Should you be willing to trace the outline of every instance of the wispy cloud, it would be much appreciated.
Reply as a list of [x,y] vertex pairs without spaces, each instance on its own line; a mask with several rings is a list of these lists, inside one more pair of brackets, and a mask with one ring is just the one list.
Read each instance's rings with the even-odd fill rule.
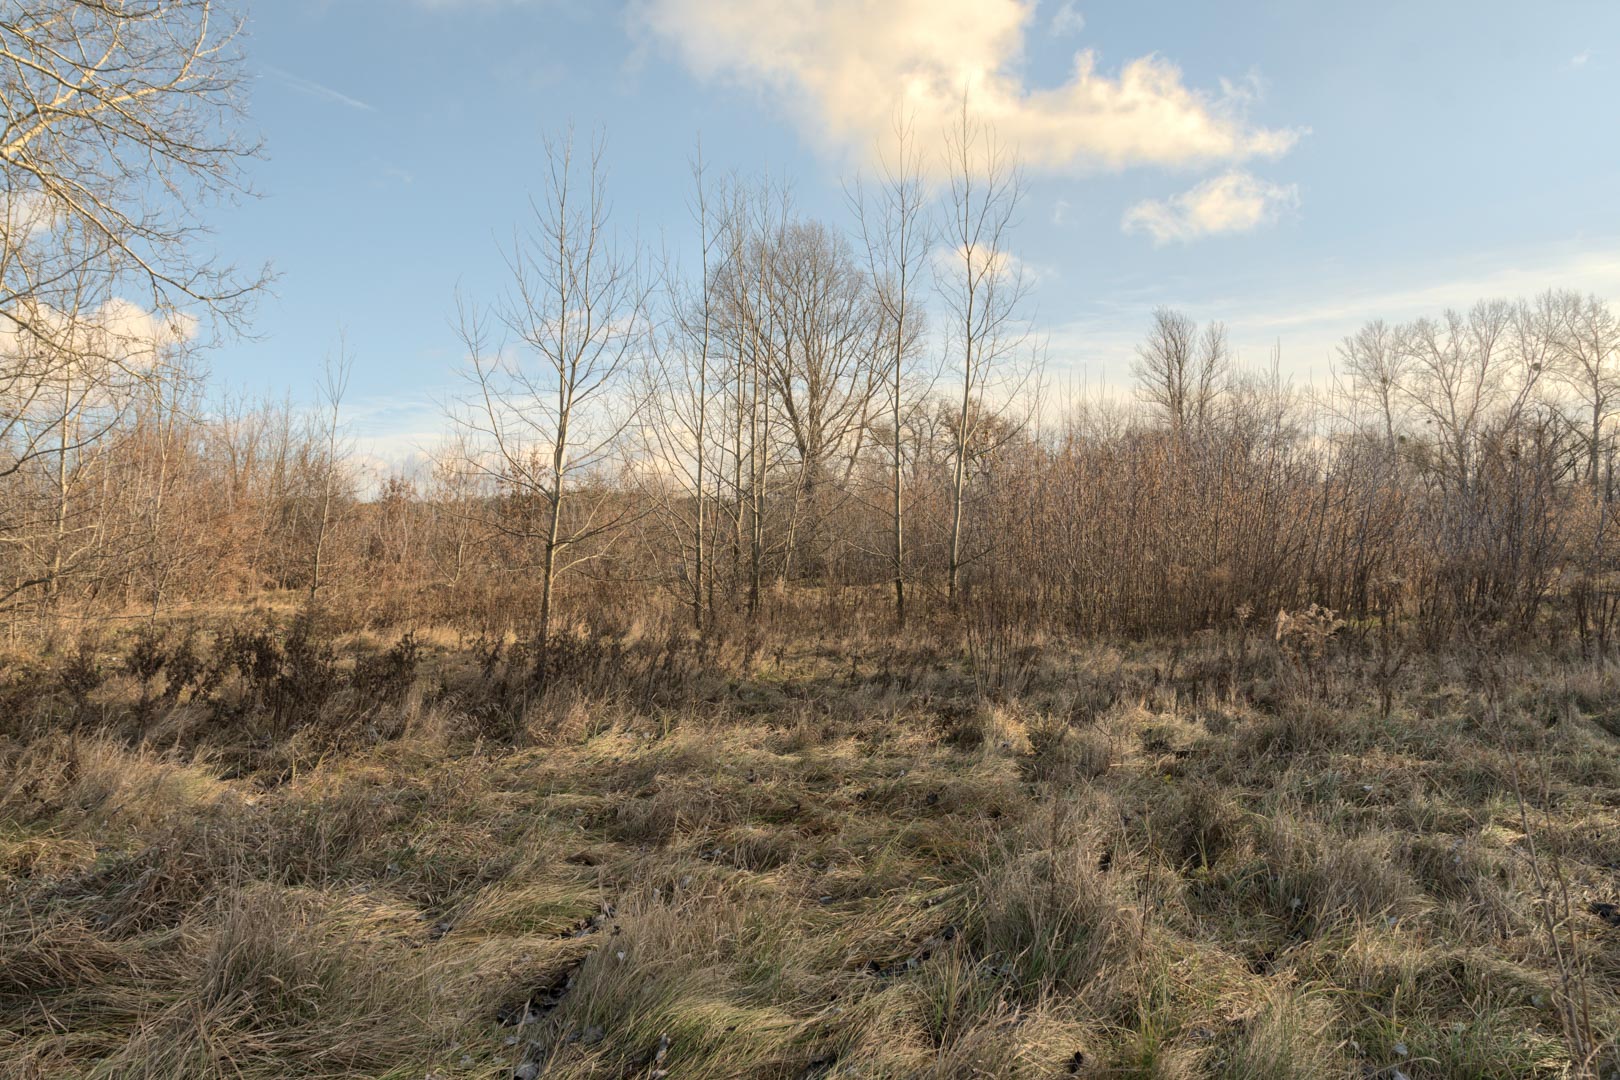
[[1076,53],[1068,79],[1055,87],[1032,88],[1026,81],[1020,63],[1037,17],[1034,0],[668,0],[632,0],[631,24],[675,46],[681,60],[700,78],[728,80],[769,92],[802,126],[828,144],[864,151],[891,130],[897,108],[909,113],[918,132],[931,135],[949,125],[967,93],[972,106],[1031,169],[1075,172],[1143,165],[1177,166],[1220,164],[1280,156],[1293,146],[1301,132],[1253,125],[1246,115],[1254,97],[1248,84],[1208,92],[1187,86],[1177,65],[1153,54],[1129,61],[1115,73],[1103,71],[1091,49]]
[[1568,66],[1573,69],[1579,69],[1585,67],[1590,61],[1593,55],[1591,50],[1583,50],[1570,58],[1568,62]]
[[1273,221],[1284,211],[1297,206],[1299,200],[1297,187],[1266,182],[1240,170],[1232,170],[1166,200],[1144,200],[1129,208],[1121,221],[1124,232],[1149,232],[1156,244],[1193,241],[1207,236],[1248,231]]
[[1394,288],[1345,290],[1337,301],[1281,304],[1257,312],[1246,319],[1251,325],[1268,329],[1323,326],[1356,322],[1375,317],[1402,319],[1451,307],[1465,307],[1482,298],[1524,298],[1551,288],[1569,288],[1620,300],[1620,240],[1609,246],[1588,250],[1538,256],[1500,252],[1476,260],[1482,264],[1500,266],[1494,271],[1440,274],[1437,281]]
[[1041,274],[1027,262],[1011,252],[1002,250],[992,253],[987,260],[983,253],[971,257],[966,247],[951,248],[941,245],[934,248],[931,255],[936,272],[948,279],[961,274],[971,259],[974,272],[1002,281],[1020,283],[1024,286],[1034,286]]
[[1311,382],[1325,377],[1341,340],[1372,318],[1401,322],[1491,298],[1529,298],[1549,288],[1568,288],[1620,303],[1620,237],[1609,237],[1576,247],[1474,251],[1437,264],[1408,267],[1400,276],[1385,269],[1364,278],[1320,274],[1287,288],[1257,292],[1242,287],[1225,292],[1203,291],[1207,282],[1193,281],[1176,290],[1157,284],[1138,292],[1119,291],[1092,299],[1084,315],[1060,321],[1046,331],[1054,376],[1085,375],[1091,380],[1113,389],[1129,387],[1131,359],[1156,306],[1168,304],[1200,320],[1219,319],[1227,324],[1232,344],[1246,363],[1259,363],[1280,347],[1283,376]]
[[1048,28],[1053,37],[1079,34],[1085,27],[1085,16],[1078,10],[1076,0],[1065,0],[1050,21]]
[[373,105],[318,82],[304,78],[272,65],[265,64],[261,67],[264,72],[295,91],[352,109],[368,112],[376,111]]

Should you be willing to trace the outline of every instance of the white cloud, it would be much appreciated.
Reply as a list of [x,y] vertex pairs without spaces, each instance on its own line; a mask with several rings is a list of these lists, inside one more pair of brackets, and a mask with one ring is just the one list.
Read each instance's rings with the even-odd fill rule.
[[1188,242],[1205,236],[1247,231],[1272,221],[1283,211],[1298,206],[1298,191],[1294,185],[1277,185],[1259,179],[1241,170],[1232,170],[1203,182],[1190,190],[1164,200],[1145,200],[1128,208],[1121,223],[1125,232],[1145,231],[1153,237],[1155,243]]
[[1085,16],[1077,10],[1077,0],[1066,0],[1051,19],[1048,29],[1053,36],[1076,35],[1085,28]]
[[101,355],[118,359],[128,367],[147,367],[157,362],[162,352],[189,341],[195,337],[198,327],[197,318],[181,312],[161,317],[130,300],[115,297],[101,304],[92,318],[90,331]]
[[1571,57],[1568,63],[1569,67],[1575,69],[1583,68],[1589,63],[1592,58],[1592,54],[1591,50],[1584,50]]
[[1035,0],[636,0],[630,11],[633,24],[674,45],[682,61],[700,78],[729,80],[772,93],[804,127],[828,144],[866,150],[891,130],[897,108],[909,113],[919,134],[947,127],[968,93],[974,110],[1032,167],[1064,171],[1148,165],[1175,166],[1231,162],[1283,154],[1296,142],[1299,132],[1253,126],[1245,116],[1251,92],[1230,86],[1212,94],[1187,87],[1176,64],[1152,55],[1129,61],[1115,75],[1100,70],[1093,50],[1076,53],[1068,80],[1052,88],[1031,87],[1020,72],[1023,49],[1037,10]]
[[195,317],[182,313],[159,315],[130,300],[114,297],[74,318],[56,307],[40,302],[22,302],[13,313],[28,324],[26,331],[14,322],[0,328],[0,360],[28,354],[50,361],[41,377],[120,381],[158,366],[172,350],[196,338],[199,323]]
[[[975,275],[983,275],[998,281],[1018,282],[1025,286],[1034,285],[1039,276],[1027,262],[1010,252],[1003,250],[987,252],[981,249],[971,258],[971,269]],[[931,251],[935,272],[945,279],[954,279],[970,266],[969,250],[963,245],[953,249],[940,244]]]

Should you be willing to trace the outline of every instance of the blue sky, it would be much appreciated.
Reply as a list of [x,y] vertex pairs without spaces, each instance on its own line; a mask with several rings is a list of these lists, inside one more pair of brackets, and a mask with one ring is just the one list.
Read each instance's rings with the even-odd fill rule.
[[1004,136],[1023,145],[1029,180],[1014,248],[1034,279],[1031,311],[1059,380],[1122,385],[1133,343],[1158,303],[1225,321],[1245,363],[1262,364],[1279,345],[1284,371],[1300,383],[1324,375],[1337,339],[1369,317],[1399,319],[1488,297],[1566,286],[1620,300],[1620,3],[1453,0],[1352,4],[1282,0],[1236,4],[1158,0],[269,0],[248,6],[253,119],[268,153],[252,170],[259,197],[217,216],[215,242],[239,264],[271,263],[279,278],[256,314],[254,339],[223,344],[209,359],[218,382],[307,399],[342,327],[355,360],[348,412],[361,449],[398,463],[440,431],[440,402],[458,390],[462,353],[450,323],[455,291],[488,296],[501,287],[500,246],[541,188],[542,138],[567,127],[605,133],[616,227],[652,246],[687,242],[688,159],[699,136],[712,169],[791,176],[800,212],[847,224],[843,184],[869,157],[874,126],[903,99],[926,130],[944,86],[974,80]]

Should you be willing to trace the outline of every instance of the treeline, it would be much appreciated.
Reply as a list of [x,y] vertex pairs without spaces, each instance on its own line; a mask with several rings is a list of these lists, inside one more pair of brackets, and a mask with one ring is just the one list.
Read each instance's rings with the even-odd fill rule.
[[[363,625],[445,621],[479,633],[536,636],[556,625],[667,614],[707,630],[730,628],[777,609],[824,601],[868,620],[945,619],[1116,634],[1183,634],[1269,619],[1314,602],[1366,621],[1393,620],[1436,641],[1486,632],[1554,632],[1601,649],[1614,631],[1612,374],[1617,322],[1602,301],[1555,291],[1519,304],[1497,301],[1396,327],[1374,322],[1346,341],[1332,392],[1307,393],[1232,366],[1222,331],[1161,310],[1140,346],[1135,400],[1064,405],[1040,396],[1032,379],[1016,394],[962,393],[958,372],[921,370],[939,339],[918,323],[897,351],[906,369],[894,380],[881,287],[848,240],[828,226],[788,219],[717,257],[706,293],[691,293],[621,347],[622,378],[562,406],[524,403],[516,380],[533,359],[507,345],[474,375],[476,387],[429,468],[364,488],[342,446],[340,401],[310,412],[275,403],[213,402],[182,363],[152,365],[125,382],[34,395],[70,407],[29,413],[30,453],[10,452],[4,482],[4,570],[13,622],[62,614],[159,616],[282,592]],[[540,428],[566,416],[581,450],[570,460]]]
[[1144,329],[1130,401],[1068,403],[1049,393],[1013,237],[1022,192],[1017,164],[967,108],[935,146],[901,127],[836,223],[805,216],[782,188],[694,170],[681,258],[628,248],[610,224],[601,149],[552,144],[532,217],[501,257],[510,274],[503,294],[456,301],[468,379],[427,468],[363,483],[343,437],[345,364],[329,366],[316,409],[229,400],[200,375],[206,331],[245,327],[259,280],[209,259],[195,209],[242,189],[255,147],[236,135],[241,57],[207,0],[161,0],[130,6],[35,0],[0,28],[15,63],[0,70],[0,100],[64,100],[37,123],[0,119],[0,610],[15,629],[62,618],[159,617],[282,594],[355,624],[446,622],[491,636],[516,633],[543,646],[560,625],[654,617],[710,634],[817,605],[840,618],[1121,634],[1182,634],[1271,620],[1278,610],[1322,604],[1359,623],[1440,641],[1489,633],[1551,633],[1604,649],[1614,629],[1613,442],[1620,326],[1603,300],[1557,291],[1395,325],[1373,322],[1345,341],[1331,386],[1309,394],[1234,365],[1224,329],[1161,310]]

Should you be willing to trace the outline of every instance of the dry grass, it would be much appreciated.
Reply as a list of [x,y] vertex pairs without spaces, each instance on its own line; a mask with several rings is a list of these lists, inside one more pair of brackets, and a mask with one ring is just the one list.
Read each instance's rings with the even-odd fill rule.
[[[447,637],[423,636],[427,655],[408,692],[379,705],[338,694],[292,726],[182,698],[136,718],[130,680],[108,679],[84,702],[40,688],[0,738],[0,1076],[21,1078],[566,1077],[1554,1077],[1611,1068],[1620,1009],[1620,932],[1588,907],[1620,900],[1620,761],[1610,719],[1620,702],[1613,668],[1514,660],[1506,706],[1493,715],[1462,672],[1438,661],[1413,672],[1387,718],[1346,659],[1329,696],[1287,690],[1283,660],[1257,648],[1236,681],[1222,658],[1048,643],[1014,690],[997,690],[963,659],[918,640],[878,658],[870,642],[822,642],[663,664],[663,681],[586,665],[576,682],[515,700]],[[1598,1059],[1572,1063],[1560,972],[1577,974]],[[1554,938],[1545,932],[1535,869],[1555,869],[1571,896]],[[1521,815],[1514,770],[1539,779]]]

